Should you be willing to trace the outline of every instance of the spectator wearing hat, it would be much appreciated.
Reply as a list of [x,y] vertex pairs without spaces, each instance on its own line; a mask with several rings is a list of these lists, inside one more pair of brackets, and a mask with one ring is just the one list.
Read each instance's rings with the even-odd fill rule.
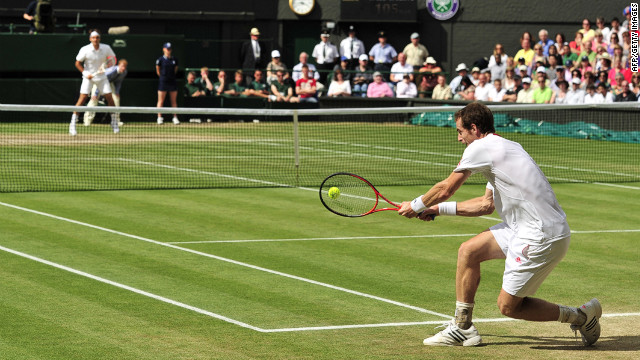
[[243,70],[247,72],[245,79],[245,84],[250,84],[253,80],[251,73],[257,68],[264,68],[268,54],[267,49],[263,42],[259,41],[260,31],[255,27],[250,30],[250,39],[241,44],[240,56]]
[[349,69],[348,68],[348,63],[349,59],[345,56],[342,56],[338,65],[337,63],[332,70],[333,73],[331,75],[331,81],[335,78],[334,73],[339,70],[342,71],[342,75],[344,80],[346,81],[350,81],[352,75]]
[[387,34],[383,31],[378,32],[378,40],[379,42],[372,47],[369,52],[370,59],[373,63],[373,70],[380,72],[384,79],[386,74],[390,71],[392,65],[397,59],[397,53],[395,49],[391,45],[387,43]]
[[320,34],[321,41],[313,48],[312,57],[316,58],[317,67],[320,73],[319,81],[324,84],[326,84],[327,77],[329,73],[333,69],[340,57],[338,49],[329,40],[330,36],[329,32],[325,30]]
[[575,77],[571,81],[571,89],[567,93],[566,97],[567,99],[566,104],[583,104],[584,100],[585,92],[580,88],[581,82],[579,78]]
[[528,104],[533,103],[533,91],[534,91],[531,87],[531,78],[527,77],[526,77],[522,79],[522,90],[518,91],[516,103],[526,103]]
[[410,37],[410,43],[406,45],[402,52],[407,56],[407,63],[413,66],[415,71],[419,70],[429,56],[429,53],[427,49],[424,45],[420,43],[420,36],[417,32],[413,32]]
[[[437,85],[433,89],[431,96],[432,99],[439,100],[448,100],[452,98],[452,91],[450,86],[446,84],[446,76],[440,73],[437,77]],[[425,94],[420,93],[420,97],[425,97]]]
[[370,98],[393,97],[393,92],[387,83],[385,82],[381,72],[375,71],[373,75],[374,82],[370,83],[367,89],[367,97]]
[[371,71],[368,66],[368,62],[369,58],[366,54],[361,54],[359,58],[359,64],[354,75],[352,81],[353,86],[352,89],[352,95],[357,96],[366,97],[368,85],[373,81],[373,76]]
[[480,73],[480,68],[476,66],[474,66],[471,70],[471,77],[472,83],[476,86],[477,86],[479,82]]
[[267,64],[266,68],[267,72],[266,77],[267,77],[266,81],[269,86],[272,82],[277,80],[277,71],[281,69],[284,73],[285,79],[289,76],[288,71],[286,64],[281,61],[281,55],[278,49],[271,52],[271,61]]
[[340,42],[340,55],[347,58],[347,68],[350,70],[354,70],[358,65],[360,56],[365,54],[365,48],[363,42],[356,37],[356,32],[355,27],[351,25],[348,30],[348,36]]
[[567,94],[569,85],[568,82],[563,79],[558,79],[558,80],[555,84],[557,89],[553,90],[553,94],[551,99],[551,103],[560,104],[566,104],[567,102]]
[[468,75],[468,69],[465,63],[459,63],[455,69],[458,75],[452,79],[449,85],[450,86],[453,93],[456,94],[464,89],[465,88],[461,86],[462,84],[462,79],[467,77],[470,81],[471,80]]
[[553,94],[553,90],[547,85],[548,80],[546,78],[546,72],[544,68],[536,70],[536,75],[538,87],[533,91],[533,102],[537,104],[547,104],[551,103],[551,99]]
[[545,75],[544,80],[545,84],[545,88],[550,86],[550,81],[546,76],[547,70],[544,66],[540,65],[532,73],[532,77],[535,79],[532,79],[531,84],[531,88],[534,90],[540,87],[541,86],[539,80],[541,79],[538,75],[542,73],[543,74]]
[[417,84],[420,97],[426,97],[426,95],[434,89],[438,82],[437,80],[438,74],[442,72],[442,69],[437,65],[436,61],[433,57],[429,56],[426,60],[423,67],[419,68],[419,74]]
[[626,6],[623,10],[623,16],[625,16],[625,20],[622,22],[621,26],[627,29],[631,28],[630,27],[631,11],[630,6]]

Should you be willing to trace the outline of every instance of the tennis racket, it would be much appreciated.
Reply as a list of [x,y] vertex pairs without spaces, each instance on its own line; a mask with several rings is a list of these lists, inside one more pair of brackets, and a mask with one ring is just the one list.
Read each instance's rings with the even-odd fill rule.
[[101,64],[101,65],[96,72],[91,75],[94,76],[105,73],[105,71],[109,68],[113,66],[117,63],[117,60],[115,56],[108,56],[105,61],[105,62]]
[[[397,212],[401,206],[385,198],[369,181],[360,176],[350,173],[341,172],[330,175],[322,182],[319,192],[321,202],[328,210],[338,215],[348,217],[362,217],[377,212],[392,210]],[[392,206],[378,208],[380,198]],[[431,215],[433,219],[436,215]]]

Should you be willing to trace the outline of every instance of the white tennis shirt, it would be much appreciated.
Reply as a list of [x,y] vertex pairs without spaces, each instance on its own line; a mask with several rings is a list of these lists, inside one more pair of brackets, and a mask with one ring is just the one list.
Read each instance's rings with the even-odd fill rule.
[[[97,51],[94,47],[93,44],[89,44],[81,48],[76,58],[77,61],[83,62],[85,73],[94,74],[106,60],[108,56],[115,56],[115,54],[109,45],[104,44],[100,43]],[[95,76],[96,80],[100,80],[100,78],[106,78],[106,75],[103,73]]]
[[526,242],[535,245],[554,241],[570,236],[570,230],[566,219],[566,215],[559,204],[553,191],[547,179],[539,167],[526,151],[517,143],[489,133],[485,138],[474,140],[465,150],[461,161],[454,171],[459,172],[466,170],[483,175],[490,182],[486,187],[493,190],[494,201],[496,210],[503,221],[515,232],[516,236]]

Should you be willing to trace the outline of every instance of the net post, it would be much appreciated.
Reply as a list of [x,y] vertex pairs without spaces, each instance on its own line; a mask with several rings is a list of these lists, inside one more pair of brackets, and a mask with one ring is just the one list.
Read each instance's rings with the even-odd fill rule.
[[296,174],[296,178],[295,185],[299,187],[299,134],[298,129],[299,125],[298,116],[298,110],[293,110],[293,125],[294,147],[294,165]]

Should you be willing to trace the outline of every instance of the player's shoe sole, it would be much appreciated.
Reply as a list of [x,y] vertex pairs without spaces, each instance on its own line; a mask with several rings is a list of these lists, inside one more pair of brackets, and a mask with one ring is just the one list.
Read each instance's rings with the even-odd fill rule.
[[575,325],[571,325],[571,329],[575,331],[579,330],[581,334],[582,342],[586,347],[594,344],[599,339],[601,331],[601,327],[598,319],[602,316],[602,309],[601,305],[597,299],[593,298],[578,309],[585,314],[587,318],[585,323],[581,326]]
[[424,339],[423,344],[427,346],[476,346],[482,344],[482,339],[474,325],[473,325],[467,330],[460,329],[455,323],[453,319],[450,323],[446,324],[446,328],[430,338]]

